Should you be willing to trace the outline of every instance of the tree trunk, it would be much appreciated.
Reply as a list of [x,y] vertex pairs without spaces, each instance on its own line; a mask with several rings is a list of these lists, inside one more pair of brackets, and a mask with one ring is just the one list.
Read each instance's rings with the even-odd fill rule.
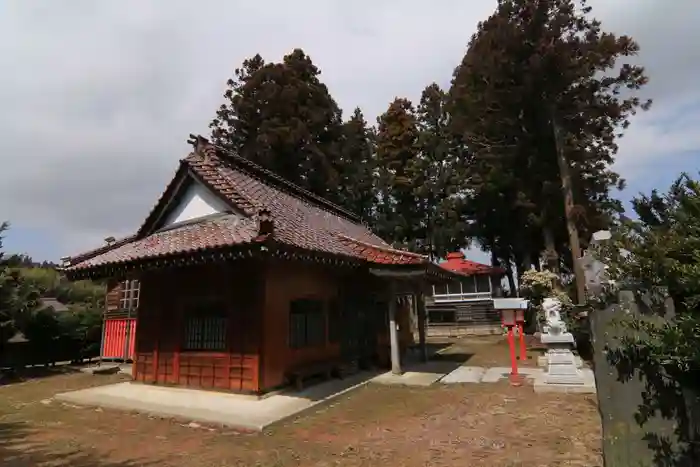
[[524,272],[530,269],[531,269],[533,263],[532,260],[530,252],[526,252],[522,260],[521,268],[520,268],[518,276],[520,277]]
[[[542,231],[545,249],[547,268],[558,276],[560,275],[559,258],[553,233],[551,228],[546,224],[543,224]],[[543,216],[544,222],[547,223],[547,217],[544,213]]]
[[[534,261],[533,266],[535,269],[538,272],[542,270],[541,263],[541,261],[537,260],[539,261]],[[538,256],[537,252],[533,252],[532,255],[537,258]]]
[[508,282],[510,292],[511,296],[515,297],[519,297],[519,292],[516,287],[513,270],[510,261],[506,265],[506,274]]
[[500,261],[497,255],[494,251],[491,251],[491,266],[497,268],[501,266]]
[[560,174],[564,199],[565,215],[574,272],[576,285],[577,301],[579,305],[585,304],[585,279],[583,270],[579,260],[581,256],[579,234],[573,218],[573,210],[574,206],[573,193],[569,163],[566,157],[563,134],[556,117],[556,112],[552,108],[552,122],[554,133],[558,163]]

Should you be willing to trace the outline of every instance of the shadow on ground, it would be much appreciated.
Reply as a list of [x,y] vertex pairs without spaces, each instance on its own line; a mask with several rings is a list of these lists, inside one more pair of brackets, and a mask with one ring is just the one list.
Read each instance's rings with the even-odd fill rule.
[[54,366],[35,366],[18,369],[14,369],[10,368],[0,369],[0,386],[25,382],[31,380],[45,378],[59,375],[76,373],[80,371],[80,369],[74,366],[64,365],[58,365]]
[[67,467],[129,467],[162,465],[163,460],[155,462],[138,459],[126,461],[111,461],[103,458],[95,453],[63,445],[61,449],[55,449],[51,446],[32,439],[35,432],[30,427],[23,423],[16,423],[0,422],[0,461],[4,467],[39,467],[44,466]]
[[460,365],[468,362],[475,354],[474,353],[470,353],[455,351],[457,352],[447,352],[434,355],[429,359],[433,361],[438,361],[458,363]]
[[470,352],[464,352],[452,341],[445,340],[445,341],[426,342],[428,359],[432,361],[442,361],[459,363],[463,363],[472,358],[474,354]]

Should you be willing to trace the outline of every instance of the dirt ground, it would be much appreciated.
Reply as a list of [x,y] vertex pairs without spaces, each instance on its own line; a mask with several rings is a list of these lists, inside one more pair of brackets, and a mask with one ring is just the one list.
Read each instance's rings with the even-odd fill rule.
[[[436,358],[462,362],[464,365],[471,366],[494,367],[496,366],[510,367],[510,350],[505,336],[498,335],[481,337],[477,336],[455,339],[435,340],[429,344],[444,347]],[[533,336],[525,334],[526,360],[519,360],[520,352],[519,336],[516,336],[516,356],[519,366],[532,367],[537,366],[537,357],[544,354],[546,348]]]
[[[534,394],[531,386],[512,388],[505,383],[494,385],[436,385],[430,388],[412,388],[369,385],[337,400],[333,404],[263,433],[246,433],[129,413],[66,405],[50,399],[55,393],[123,380],[123,376],[96,376],[64,371],[56,374],[0,387],[0,464],[10,467],[70,466],[74,467],[201,466],[380,466],[566,466],[593,467],[602,465],[600,454],[600,423],[595,396]],[[503,344],[471,342],[452,348],[453,354],[481,349],[473,355],[474,362],[487,362]]]

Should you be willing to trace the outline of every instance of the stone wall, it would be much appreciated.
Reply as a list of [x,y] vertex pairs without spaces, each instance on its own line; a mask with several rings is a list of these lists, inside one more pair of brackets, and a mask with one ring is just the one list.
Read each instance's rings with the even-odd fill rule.
[[[652,319],[643,299],[633,290],[622,290],[606,305],[589,313],[594,360],[594,370],[603,431],[603,451],[606,467],[650,466],[689,466],[698,465],[699,460],[693,460],[693,448],[688,441],[696,435],[690,431],[687,400],[677,382],[664,376],[658,369],[640,368],[632,362],[618,361],[613,357],[618,344],[618,338],[624,330],[620,322],[641,316]],[[591,242],[592,248],[584,257],[584,267],[586,271],[589,300],[602,296],[608,284],[603,263],[594,259],[594,250],[609,239],[609,235],[598,233]],[[652,318],[661,320],[673,318],[673,306],[668,302],[666,316]]]

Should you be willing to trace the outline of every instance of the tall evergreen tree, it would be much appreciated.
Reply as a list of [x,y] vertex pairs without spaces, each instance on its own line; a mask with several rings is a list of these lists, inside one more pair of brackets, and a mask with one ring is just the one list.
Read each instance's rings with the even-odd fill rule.
[[[463,61],[455,71],[450,91],[449,110],[453,118],[453,131],[460,135],[474,157],[471,166],[475,204],[482,210],[475,213],[474,223],[493,226],[494,209],[505,210],[502,221],[483,235],[505,247],[500,253],[517,262],[521,272],[545,253],[551,268],[557,269],[561,263],[571,269],[570,255],[561,256],[569,250],[575,234],[596,230],[607,225],[620,206],[610,195],[610,190],[622,184],[619,178],[610,168],[617,150],[615,140],[636,110],[648,106],[632,94],[647,82],[642,68],[626,64],[618,66],[617,59],[637,54],[638,46],[631,38],[603,32],[599,21],[592,19],[586,0],[499,0],[496,12],[478,27]],[[570,188],[564,194],[562,186]]]
[[423,90],[417,112],[417,154],[410,165],[410,173],[415,187],[416,209],[423,217],[421,224],[424,232],[420,237],[426,239],[426,252],[435,257],[442,257],[449,251],[466,246],[465,225],[463,221],[463,212],[465,205],[466,171],[467,154],[460,151],[461,145],[456,145],[449,129],[449,117],[445,109],[446,93],[434,82]]
[[379,234],[395,245],[419,251],[425,251],[425,238],[421,236],[422,231],[421,222],[423,217],[417,208],[416,183],[413,170],[418,154],[418,143],[419,133],[415,111],[412,102],[403,98],[397,98],[389,106],[386,112],[377,118],[377,146],[376,150],[378,182],[378,199],[376,228]]
[[233,150],[242,156],[317,194],[337,201],[337,190],[338,180],[337,167],[342,129],[341,111],[326,87],[320,80],[320,71],[301,49],[296,49],[279,63],[266,63],[259,54],[243,62],[242,68],[236,70],[234,78],[228,80],[224,103],[219,109],[210,125],[214,142]]
[[372,129],[367,127],[367,123],[360,109],[356,108],[351,118],[343,124],[340,148],[340,157],[337,166],[339,176],[338,183],[338,191],[339,203],[352,212],[358,215],[366,222],[372,222],[374,218],[377,199],[376,192],[376,167],[374,137]]

